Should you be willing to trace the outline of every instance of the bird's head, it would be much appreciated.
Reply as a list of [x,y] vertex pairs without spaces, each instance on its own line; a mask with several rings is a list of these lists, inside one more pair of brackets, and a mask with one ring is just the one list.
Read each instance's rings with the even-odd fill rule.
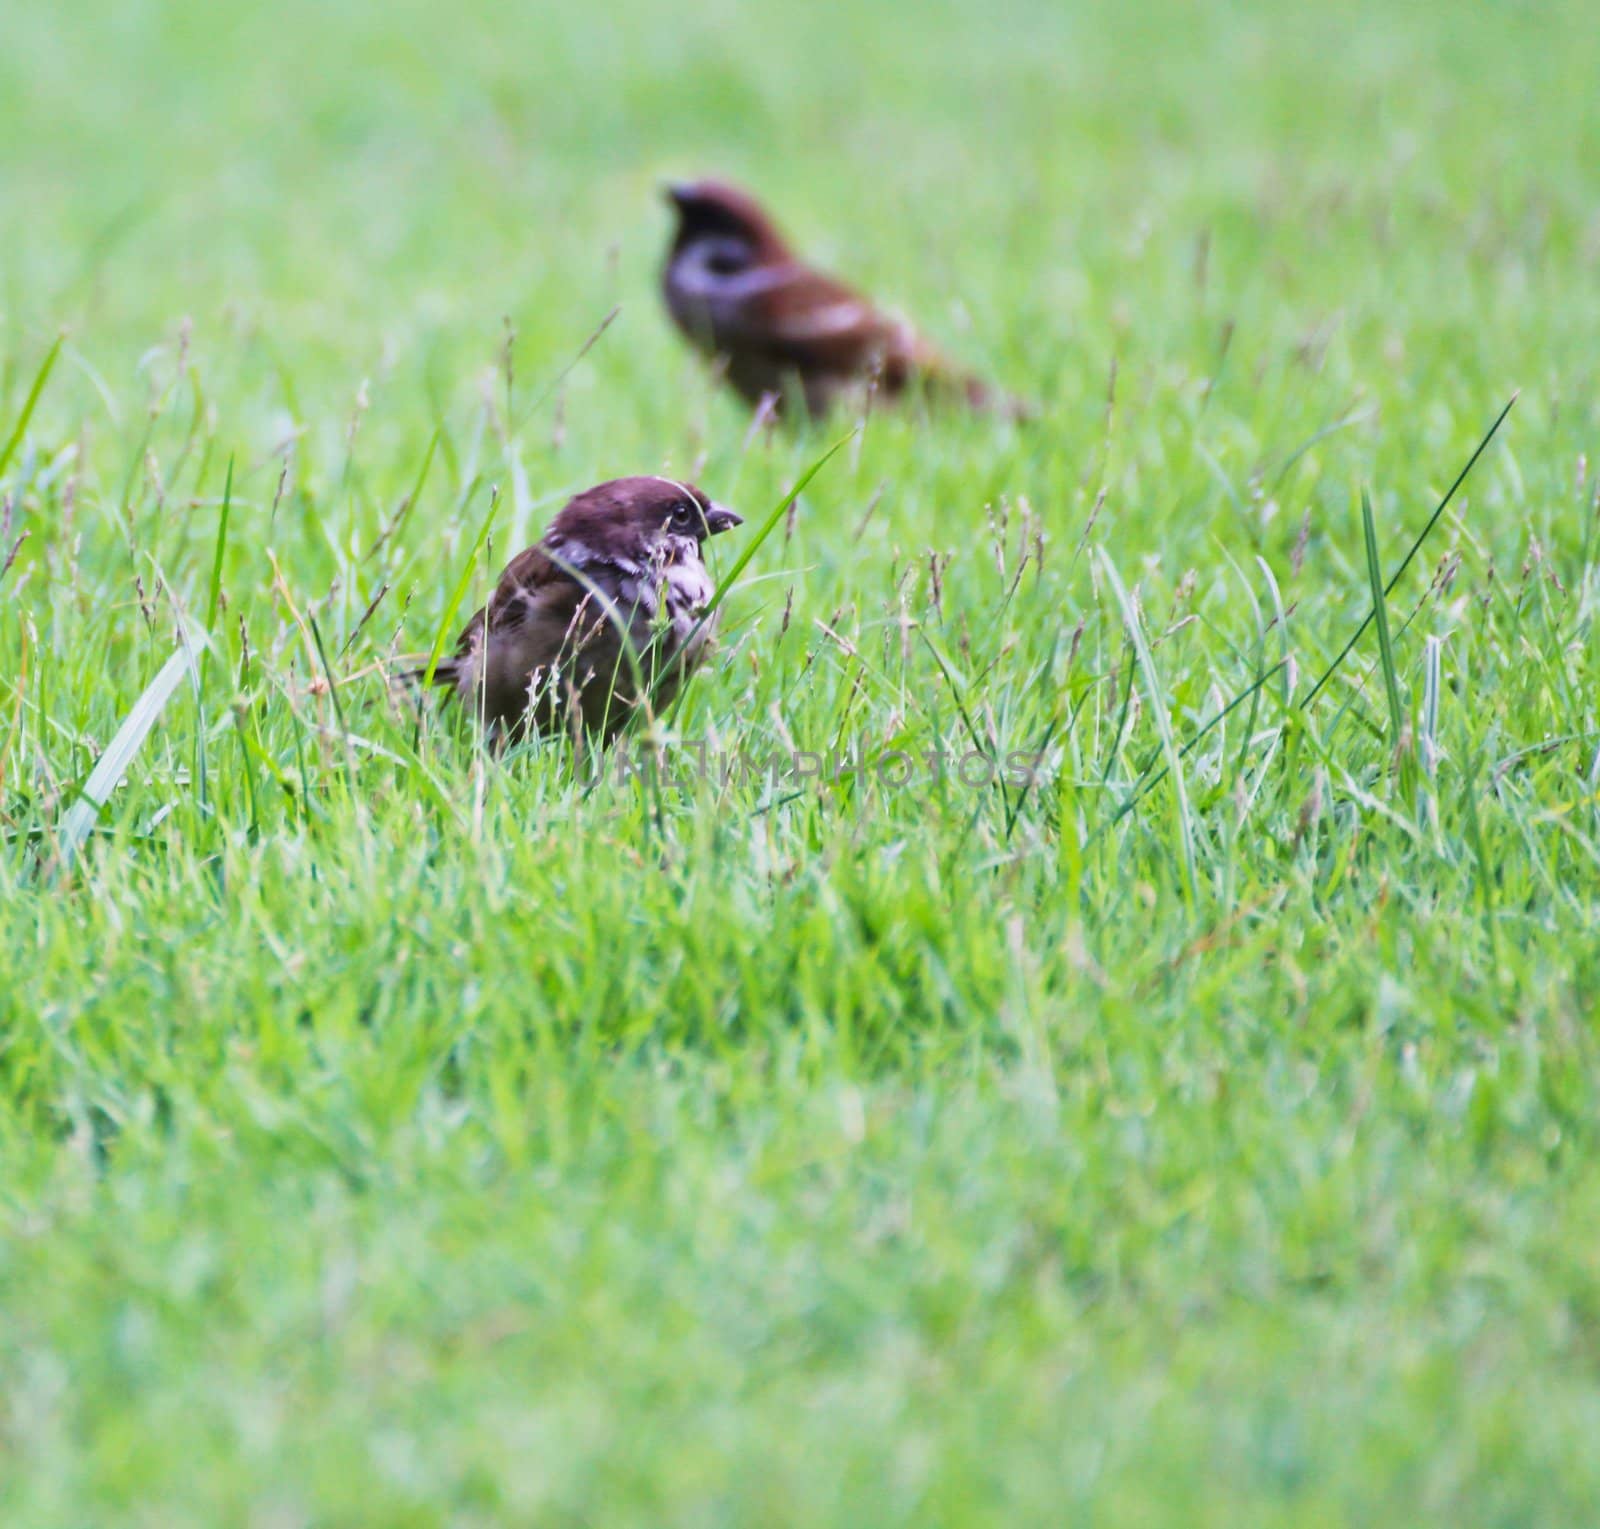
[[573,498],[554,519],[544,540],[548,551],[578,567],[594,561],[636,568],[676,561],[684,553],[698,554],[704,540],[742,524],[742,517],[718,504],[696,486],[663,477],[629,477],[605,482]]
[[678,212],[678,224],[673,247],[675,253],[700,240],[713,240],[732,257],[743,251],[747,264],[774,263],[792,258],[789,246],[763,208],[747,193],[727,183],[714,180],[673,183],[664,188],[665,196]]

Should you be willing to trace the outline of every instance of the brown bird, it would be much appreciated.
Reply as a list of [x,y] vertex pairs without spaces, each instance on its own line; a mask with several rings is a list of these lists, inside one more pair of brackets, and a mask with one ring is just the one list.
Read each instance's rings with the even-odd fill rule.
[[819,416],[851,393],[864,396],[870,385],[893,397],[919,387],[932,395],[954,395],[975,408],[1014,407],[978,379],[955,371],[907,323],[886,314],[845,284],[804,264],[753,197],[727,184],[711,180],[666,187],[666,195],[678,212],[678,227],[662,276],[663,295],[674,322],[691,343],[720,362],[730,383],[752,406],[780,407],[787,392],[797,389],[809,413]]
[[503,742],[565,726],[609,741],[642,705],[654,710],[666,705],[705,656],[716,621],[705,616],[714,588],[702,558],[702,541],[741,524],[741,518],[690,485],[659,477],[629,477],[603,483],[573,498],[557,515],[538,544],[521,552],[505,569],[488,604],[470,619],[451,656],[436,665],[433,682],[452,687],[459,700],[481,718],[491,738]]

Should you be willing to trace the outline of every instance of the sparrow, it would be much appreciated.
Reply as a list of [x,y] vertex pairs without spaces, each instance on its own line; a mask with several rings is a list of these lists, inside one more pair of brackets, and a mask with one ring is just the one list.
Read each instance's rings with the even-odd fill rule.
[[662,477],[628,477],[602,483],[576,496],[558,513],[539,542],[510,560],[489,601],[467,623],[451,656],[436,664],[432,677],[480,718],[490,738],[503,743],[566,726],[609,742],[639,710],[663,708],[704,658],[715,631],[716,613],[707,614],[714,587],[701,553],[704,540],[741,524],[742,518],[693,486]]
[[677,230],[662,274],[663,295],[673,321],[693,345],[720,361],[728,381],[751,406],[780,408],[788,391],[797,390],[810,415],[822,415],[849,394],[863,394],[869,385],[892,397],[919,387],[930,394],[955,395],[974,408],[1014,407],[977,378],[957,372],[905,322],[884,313],[849,286],[804,264],[754,198],[729,184],[708,180],[667,186],[666,195],[678,214]]

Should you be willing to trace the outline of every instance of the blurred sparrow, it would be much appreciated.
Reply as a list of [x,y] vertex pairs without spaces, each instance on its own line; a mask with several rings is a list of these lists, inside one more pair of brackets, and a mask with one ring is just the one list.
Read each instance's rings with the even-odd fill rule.
[[801,262],[758,203],[737,188],[714,181],[668,186],[666,194],[678,211],[678,227],[662,278],[664,297],[674,322],[694,346],[719,360],[731,385],[753,406],[780,407],[788,390],[797,388],[810,414],[822,414],[848,394],[864,394],[869,385],[892,397],[914,388],[961,398],[974,407],[1013,407],[977,379],[956,372],[904,322],[883,313],[851,288]]
[[704,616],[714,588],[702,558],[703,540],[740,524],[742,519],[692,486],[661,477],[631,477],[605,482],[573,498],[557,515],[540,542],[511,560],[487,605],[470,619],[451,657],[439,662],[432,677],[480,716],[491,738],[502,741],[565,726],[610,740],[641,705],[654,710],[667,704],[705,655],[716,621]]

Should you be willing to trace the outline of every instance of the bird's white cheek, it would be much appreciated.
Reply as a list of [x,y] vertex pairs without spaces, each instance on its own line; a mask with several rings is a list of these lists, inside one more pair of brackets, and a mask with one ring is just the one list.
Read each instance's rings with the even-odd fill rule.
[[673,566],[668,573],[668,587],[669,599],[674,607],[688,607],[697,611],[708,604],[713,592],[709,576],[697,557],[692,561]]
[[712,597],[713,589],[705,568],[697,556],[691,561],[677,565],[669,570],[666,591],[673,646],[680,648],[691,640],[695,654],[699,652],[711,635],[713,621],[702,622],[702,616]]

